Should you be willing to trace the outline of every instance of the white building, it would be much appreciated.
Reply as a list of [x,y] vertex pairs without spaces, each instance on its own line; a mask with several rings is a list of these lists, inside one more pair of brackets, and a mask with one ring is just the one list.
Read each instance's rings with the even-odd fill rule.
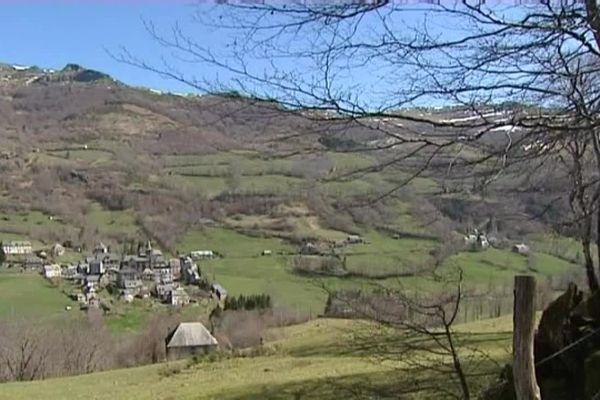
[[31,242],[27,241],[2,241],[2,250],[5,255],[26,255],[32,253],[32,247]]
[[59,278],[61,277],[61,269],[60,265],[56,264],[51,264],[49,265],[44,265],[43,268],[43,273],[44,277],[48,279]]

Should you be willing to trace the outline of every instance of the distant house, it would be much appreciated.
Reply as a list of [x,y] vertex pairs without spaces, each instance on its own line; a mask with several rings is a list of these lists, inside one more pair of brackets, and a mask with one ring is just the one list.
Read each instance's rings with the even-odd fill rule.
[[190,257],[181,257],[180,261],[181,269],[181,277],[183,281],[187,284],[196,284],[200,279],[200,275],[198,269],[198,267],[193,261]]
[[216,339],[211,334],[202,323],[196,322],[185,322],[179,324],[179,326],[169,334],[165,340],[167,359],[174,360],[198,354],[204,354],[210,351],[216,347],[218,343]]
[[361,236],[357,235],[349,235],[346,240],[347,243],[350,244],[359,244],[364,243],[364,239]]
[[218,300],[224,300],[227,296],[227,292],[220,284],[216,283],[211,285],[211,292],[216,296]]
[[61,274],[63,278],[71,280],[76,279],[74,278],[78,275],[77,266],[73,265],[67,265],[62,268],[62,270]]
[[170,267],[173,280],[179,280],[181,277],[181,273],[180,260],[175,258],[173,258],[169,260],[168,264]]
[[91,261],[90,262],[88,266],[88,274],[95,275],[100,275],[104,274],[105,270],[105,268],[103,260],[99,259],[95,259]]
[[153,270],[149,268],[147,268],[143,270],[142,275],[142,279],[146,281],[153,281],[155,278],[155,274]]
[[43,274],[45,278],[49,279],[53,279],[60,278],[62,274],[61,268],[60,265],[56,264],[52,264],[48,265],[44,265],[43,268]]
[[526,244],[520,243],[522,244],[515,244],[512,248],[513,252],[523,255],[528,255],[530,252],[530,248]]
[[313,243],[311,242],[307,242],[302,244],[298,250],[299,254],[306,255],[314,255],[319,254],[319,250],[317,246]]
[[167,263],[163,263],[158,266],[155,266],[153,271],[155,283],[159,283],[167,284],[173,282],[173,275],[171,267]]
[[150,267],[150,263],[148,259],[143,256],[129,255],[124,257],[123,261],[121,263],[121,268],[128,268],[133,269],[141,273],[146,269]]
[[171,289],[169,303],[173,306],[182,306],[186,305],[190,303],[190,297],[187,293],[184,288],[180,287],[179,288],[172,290]]
[[101,242],[95,246],[93,253],[96,254],[105,254],[109,252],[109,248]]
[[344,240],[338,240],[333,243],[334,248],[342,248],[346,246],[347,244],[348,243]]
[[28,255],[32,253],[32,247],[31,242],[27,241],[2,241],[2,250],[5,255]]
[[51,247],[50,252],[53,257],[59,257],[65,254],[65,249],[61,244],[57,243],[56,243]]
[[133,299],[140,291],[143,285],[142,284],[141,275],[135,270],[129,268],[125,268],[120,270],[117,276],[117,286],[120,290],[121,294],[126,301],[130,298]]
[[483,249],[487,248],[491,245],[490,244],[485,234],[481,233],[476,230],[474,234],[470,234],[464,237],[464,241],[467,246]]
[[215,253],[211,250],[199,250],[195,251],[191,251],[190,253],[190,257],[194,260],[206,259],[210,259],[215,257]]
[[168,284],[160,284],[156,285],[155,289],[156,293],[156,297],[163,302],[169,302],[171,297],[171,292],[176,289],[176,285],[172,283]]
[[23,263],[23,267],[26,268],[35,269],[39,270],[43,266],[44,262],[45,261],[38,257],[33,255],[29,255],[25,260]]

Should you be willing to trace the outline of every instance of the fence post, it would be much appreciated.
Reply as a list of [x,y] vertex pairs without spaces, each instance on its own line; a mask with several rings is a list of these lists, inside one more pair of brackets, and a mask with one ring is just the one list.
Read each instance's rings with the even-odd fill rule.
[[535,277],[525,275],[515,276],[514,286],[513,331],[513,374],[516,397],[517,400],[540,400],[541,397],[535,374],[534,351],[535,317],[535,296],[536,284]]

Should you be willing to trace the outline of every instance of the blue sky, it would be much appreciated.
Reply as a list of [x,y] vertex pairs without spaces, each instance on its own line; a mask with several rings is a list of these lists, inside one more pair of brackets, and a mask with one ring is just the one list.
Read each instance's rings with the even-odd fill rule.
[[[150,38],[143,25],[142,19],[150,20],[162,27],[171,27],[176,21],[184,24],[197,37],[219,45],[220,38],[201,26],[189,23],[193,6],[180,1],[167,2],[118,2],[114,1],[77,3],[73,2],[26,2],[4,2],[0,7],[0,62],[29,65],[52,68],[61,68],[68,63],[75,63],[107,73],[128,84],[174,91],[189,91],[190,89],[175,82],[166,80],[153,73],[145,71],[117,62],[105,50],[118,51],[121,45],[150,61],[156,60],[158,54],[167,54]],[[210,76],[218,71],[206,70],[206,65],[202,73]],[[202,5],[208,11],[214,6]]]
[[[117,61],[110,56],[109,51],[116,53],[123,47],[150,64],[159,65],[161,56],[171,61],[177,59],[152,39],[144,27],[143,21],[152,21],[163,33],[176,23],[180,24],[185,32],[201,45],[217,50],[224,49],[229,40],[223,31],[219,32],[192,21],[193,13],[199,9],[208,14],[218,6],[205,1],[201,6],[188,0],[95,0],[91,1],[79,0],[0,0],[0,62],[59,69],[68,63],[75,63],[104,72],[127,84],[174,92],[191,92],[191,88],[175,81],[166,79],[152,72],[143,70]],[[377,101],[385,103],[387,96],[386,85],[381,83],[387,75],[387,71],[379,65],[368,65],[354,69],[346,76],[339,78],[342,86],[351,87],[368,102]],[[214,81],[217,77],[226,82],[231,75],[208,64],[179,63],[178,66],[186,76]],[[283,59],[278,61],[283,69],[297,71],[310,80],[312,70],[306,68],[300,60]],[[454,30],[459,29],[441,17],[433,25],[447,36],[452,35]],[[424,16],[417,11],[397,20],[398,28],[403,23],[416,23]],[[263,68],[268,69],[270,64],[264,61],[253,61],[254,72],[259,76]],[[405,79],[415,79],[407,74]],[[383,88],[383,94],[376,93]]]

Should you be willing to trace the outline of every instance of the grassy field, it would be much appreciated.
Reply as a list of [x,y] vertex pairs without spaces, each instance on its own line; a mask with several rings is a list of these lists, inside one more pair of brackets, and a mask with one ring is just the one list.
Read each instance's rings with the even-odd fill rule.
[[489,287],[505,285],[512,285],[513,275],[526,273],[544,277],[567,273],[578,267],[568,262],[544,253],[534,253],[532,265],[529,265],[528,258],[510,251],[490,248],[484,251],[476,252],[464,252],[446,259],[443,268],[461,267],[465,275],[465,281],[473,287]]
[[[25,383],[9,383],[0,386],[0,399],[18,400],[36,398],[43,398],[47,400],[70,399],[134,399],[138,400],[155,399],[247,399],[251,398],[272,399],[336,399],[353,397],[366,398],[384,398],[397,396],[397,388],[410,383],[411,377],[405,373],[399,372],[396,368],[403,365],[401,360],[382,361],[364,347],[365,343],[356,332],[370,333],[373,328],[365,323],[342,320],[316,320],[305,324],[276,330],[266,344],[267,354],[248,357],[223,358],[190,363],[184,361],[80,376]],[[511,318],[502,318],[495,320],[478,322],[457,327],[459,333],[473,346],[489,355],[490,359],[502,362],[507,359],[510,349]],[[486,383],[486,378],[470,382],[475,389]]]
[[[381,276],[388,274],[408,275],[374,280],[366,278],[309,277],[295,274],[291,268],[291,258],[296,249],[280,239],[264,237],[252,237],[221,227],[188,232],[177,245],[178,251],[187,252],[194,250],[209,249],[223,254],[224,258],[199,262],[200,268],[209,278],[222,284],[231,295],[269,293],[277,305],[313,315],[322,313],[327,296],[327,290],[346,288],[359,288],[368,289],[376,286],[401,287],[411,290],[444,290],[435,280],[418,277],[419,273],[431,257],[430,253],[438,243],[434,241],[419,239],[403,239],[397,240],[376,231],[369,231],[364,236],[368,243],[347,246],[345,252],[347,269],[352,272]],[[545,253],[535,253],[530,262],[527,257],[505,250],[491,249],[478,252],[462,252],[448,258],[438,272],[452,274],[459,268],[463,270],[465,287],[469,290],[480,291],[512,285],[513,275],[521,273],[529,273],[543,278],[569,273],[578,267],[563,260]],[[272,250],[273,256],[260,256],[261,252],[266,249]]]
[[[50,317],[60,315],[67,313],[76,313],[77,306],[56,287],[52,285],[38,274],[34,273],[24,273],[1,271],[0,276],[0,318],[29,317]],[[67,305],[73,306],[74,310],[70,311],[64,310]]]
[[97,229],[100,235],[106,236],[118,234],[126,234],[133,235],[138,231],[138,227],[136,223],[135,215],[132,210],[116,211],[104,210],[99,204],[94,203],[86,215],[86,219],[93,229]]

